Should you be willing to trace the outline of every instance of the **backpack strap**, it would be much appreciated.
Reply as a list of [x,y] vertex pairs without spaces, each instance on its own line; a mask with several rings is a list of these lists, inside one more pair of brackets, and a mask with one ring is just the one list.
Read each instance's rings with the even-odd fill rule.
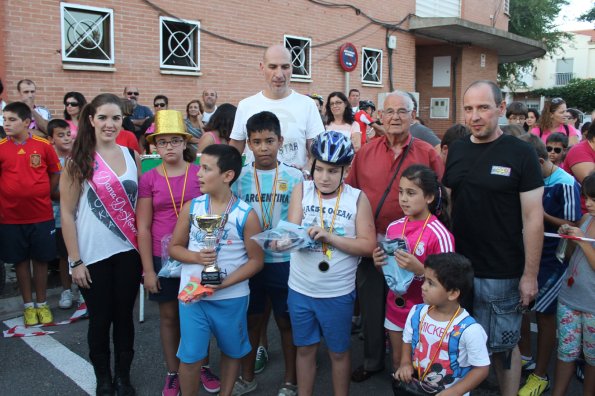
[[569,137],[570,137],[569,134],[570,133],[569,128],[567,124],[563,124],[564,130],[565,128],[566,136]]
[[468,316],[455,325],[449,336],[448,349],[449,358],[450,362],[450,366],[453,372],[453,378],[461,378],[465,376],[472,368],[472,366],[464,367],[460,367],[458,362],[459,350],[459,345],[460,339],[464,331],[470,326],[476,323],[475,318]]
[[420,319],[421,315],[421,311],[426,304],[419,304],[414,307],[415,311],[414,312],[411,320],[412,332],[412,339],[411,346],[412,360],[415,349],[420,337],[419,330]]

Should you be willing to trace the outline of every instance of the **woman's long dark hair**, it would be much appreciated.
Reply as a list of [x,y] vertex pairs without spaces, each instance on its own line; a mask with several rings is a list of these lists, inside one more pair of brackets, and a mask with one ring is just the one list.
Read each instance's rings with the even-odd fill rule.
[[64,119],[67,120],[71,120],[71,115],[67,112],[66,107],[66,103],[68,98],[74,98],[78,103],[79,109],[81,109],[79,113],[79,119],[82,112],[83,107],[87,104],[87,102],[83,94],[79,92],[73,91],[69,92],[67,92],[64,96],[63,101],[64,107],[65,105],[64,114]]
[[91,123],[91,119],[96,113],[98,107],[107,104],[113,104],[117,106],[121,109],[121,98],[113,94],[105,93],[97,96],[88,104],[83,108],[79,117],[79,123],[77,137],[74,143],[71,157],[66,166],[73,179],[80,184],[92,178],[94,170],[94,159],[96,144],[95,128]]
[[229,103],[225,103],[220,105],[215,112],[211,117],[208,123],[205,127],[205,131],[218,131],[220,138],[229,141],[235,118],[237,107]]
[[418,164],[414,164],[405,169],[401,176],[412,182],[422,190],[425,197],[434,196],[433,200],[429,205],[430,212],[436,216],[444,226],[450,229],[449,202],[447,192],[444,186],[440,183],[436,174],[433,170],[426,166]]
[[329,94],[326,103],[325,107],[326,111],[326,124],[328,125],[335,121],[342,121],[340,120],[335,120],[334,116],[331,110],[330,102],[332,97],[337,97],[343,101],[345,105],[343,116],[343,122],[351,125],[354,121],[354,117],[352,109],[350,104],[346,96],[342,92],[336,91]]

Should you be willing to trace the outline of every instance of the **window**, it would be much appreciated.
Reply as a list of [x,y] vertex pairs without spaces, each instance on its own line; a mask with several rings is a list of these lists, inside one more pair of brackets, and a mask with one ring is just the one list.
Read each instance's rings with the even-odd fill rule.
[[165,17],[160,17],[160,67],[164,69],[173,69],[189,71],[200,71],[200,51],[199,47],[200,41],[200,23],[196,21],[182,20]]
[[510,0],[504,0],[504,14],[510,16]]
[[62,60],[66,62],[94,63],[99,64],[114,64],[114,56],[113,17],[113,9],[84,6],[67,3],[60,3],[61,19],[62,53]]
[[450,102],[449,98],[431,98],[430,118],[443,119],[449,119],[449,102]]
[[557,59],[556,63],[555,86],[563,86],[568,84],[574,77],[573,68],[574,60],[571,58],[560,58],[562,59]]
[[285,35],[284,38],[284,44],[291,54],[292,68],[292,79],[303,80],[311,78],[311,39],[301,37]]
[[383,53],[382,50],[370,48],[362,47],[362,82],[365,83],[377,85],[382,85],[382,57]]

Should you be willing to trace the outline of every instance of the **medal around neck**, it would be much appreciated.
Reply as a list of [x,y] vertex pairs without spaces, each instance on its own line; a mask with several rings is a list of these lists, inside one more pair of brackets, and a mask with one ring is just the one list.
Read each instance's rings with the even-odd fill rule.
[[[216,248],[219,236],[227,220],[227,214],[222,215],[212,214],[208,214],[206,215],[196,216],[192,218],[194,225],[206,233],[204,240],[204,244],[206,248]],[[215,262],[204,267],[201,276],[201,285],[218,285],[222,283],[222,276],[220,266],[219,268],[215,259]]]
[[397,250],[402,250],[406,252],[410,250],[407,240],[403,238],[387,239],[385,238],[378,243],[387,256],[387,264],[382,267],[383,273],[389,289],[399,296],[395,302],[397,306],[402,307],[405,305],[405,300],[400,296],[406,293],[414,277],[413,273],[400,267],[394,255]]

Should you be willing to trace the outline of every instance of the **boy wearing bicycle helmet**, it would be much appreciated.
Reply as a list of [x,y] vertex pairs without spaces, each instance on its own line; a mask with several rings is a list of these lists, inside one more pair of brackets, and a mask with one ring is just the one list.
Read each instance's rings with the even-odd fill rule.
[[316,368],[316,352],[322,336],[326,341],[332,365],[334,395],[345,395],[349,394],[351,320],[355,296],[355,275],[360,256],[370,256],[376,245],[375,229],[370,203],[363,192],[342,182],[354,156],[354,149],[349,139],[339,132],[329,130],[317,136],[310,149],[313,163],[311,172],[313,179],[296,185],[291,197],[288,217],[288,221],[307,227],[309,235],[318,243],[311,249],[305,249],[291,254],[290,267],[288,305],[293,331],[293,339],[297,349],[297,378],[300,396],[312,394]]
[[358,123],[362,137],[362,141],[361,142],[362,146],[370,139],[384,134],[384,128],[381,123],[373,119],[373,115],[376,109],[374,103],[370,100],[363,100],[359,102],[359,111],[356,112],[354,116],[354,121]]

